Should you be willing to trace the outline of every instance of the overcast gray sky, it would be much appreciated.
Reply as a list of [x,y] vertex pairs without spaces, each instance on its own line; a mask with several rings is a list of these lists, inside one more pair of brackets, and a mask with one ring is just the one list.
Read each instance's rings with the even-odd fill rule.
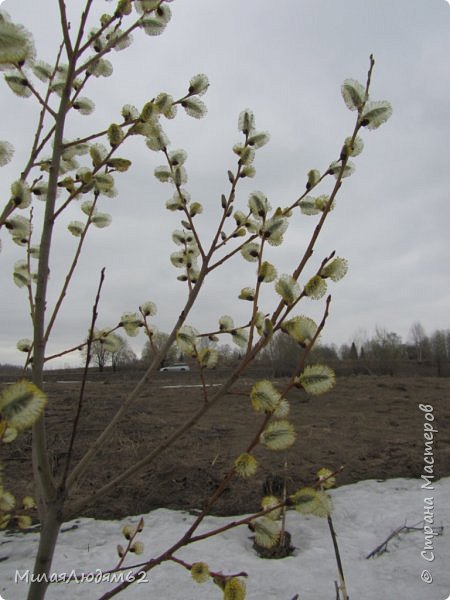
[[[445,0],[281,0],[276,4],[262,0],[176,0],[170,4],[173,16],[164,34],[158,38],[136,33],[133,46],[112,56],[114,76],[93,81],[82,94],[94,99],[96,112],[71,122],[65,136],[77,137],[119,121],[121,107],[128,102],[139,107],[162,90],[181,97],[194,73],[207,73],[211,85],[205,97],[209,115],[199,122],[183,112],[165,127],[173,147],[187,150],[188,191],[205,207],[198,221],[205,236],[210,235],[217,218],[220,195],[229,191],[227,169],[235,169],[236,157],[230,148],[241,139],[237,127],[238,112],[248,107],[254,110],[257,128],[271,132],[271,142],[256,153],[256,177],[240,185],[238,200],[244,208],[250,191],[263,190],[273,206],[287,206],[303,192],[307,173],[313,167],[323,172],[338,155],[344,138],[352,133],[354,117],[341,99],[340,86],[346,77],[365,82],[371,52],[376,60],[371,97],[375,100],[390,100],[394,112],[390,120],[376,131],[363,131],[365,147],[352,177],[345,179],[336,204],[311,261],[310,273],[331,250],[349,260],[349,272],[343,280],[330,286],[333,301],[323,340],[328,343],[349,343],[364,330],[370,337],[377,326],[399,333],[406,342],[411,325],[419,320],[428,332],[450,328],[449,226],[450,222],[450,7]],[[100,307],[99,326],[114,326],[124,311],[134,311],[145,300],[152,300],[159,306],[155,324],[166,332],[183,304],[185,290],[168,258],[176,248],[171,240],[172,231],[179,228],[179,214],[166,211],[164,203],[173,193],[169,185],[156,182],[152,170],[164,161],[138,138],[130,145],[127,157],[134,161],[129,173],[117,176],[118,198],[101,198],[100,209],[113,216],[112,226],[92,232],[49,348],[52,354],[85,338],[101,267],[106,266],[106,281]],[[236,299],[242,287],[253,284],[254,265],[237,257],[221,275],[212,276],[188,322],[200,330],[214,330],[221,315],[232,314],[237,324],[247,322],[248,303]],[[14,285],[11,265],[23,254],[3,231],[0,259],[1,311],[0,363],[20,363],[22,356],[15,348],[18,339],[32,337],[25,292]],[[1,170],[0,188],[4,202],[9,198],[9,188],[24,166],[34,129],[37,109],[32,99],[19,99],[3,84],[0,89],[1,106],[0,139],[10,141],[16,148],[13,161]],[[0,7],[34,33],[38,58],[52,62],[60,40],[56,0],[5,0]],[[270,255],[280,274],[291,272],[317,219],[304,216],[291,222],[284,243]],[[51,265],[51,300],[55,296],[77,240],[64,229],[68,222],[81,216],[78,204],[63,216],[55,238],[57,249]],[[322,302],[308,302],[299,311],[320,319]],[[95,14],[111,10],[115,3],[94,0]],[[69,0],[74,31],[76,8],[85,4],[80,0]],[[76,354],[53,365],[80,364]],[[139,354],[145,337],[129,340]]]

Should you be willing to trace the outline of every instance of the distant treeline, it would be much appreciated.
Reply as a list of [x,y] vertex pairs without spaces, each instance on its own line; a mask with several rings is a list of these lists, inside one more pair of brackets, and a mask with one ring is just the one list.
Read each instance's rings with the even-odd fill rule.
[[[338,376],[356,374],[403,376],[437,376],[441,377],[450,375],[450,330],[436,330],[429,337],[420,323],[414,323],[410,330],[408,342],[403,342],[399,335],[377,327],[374,335],[370,338],[365,334],[359,334],[350,344],[344,344],[339,347],[334,344],[317,344],[308,357],[307,364],[324,363],[333,368]],[[90,373],[96,372],[103,373],[116,372],[129,375],[135,371],[137,376],[149,365],[154,353],[165,340],[167,334],[158,333],[152,344],[145,345],[140,358],[131,350],[124,339],[120,351],[113,353],[108,353],[99,345],[93,348]],[[288,376],[300,361],[304,350],[290,337],[286,334],[278,332],[248,371],[258,377],[260,373],[265,376],[279,377]],[[237,346],[213,344],[221,356],[215,372],[232,368],[240,359],[242,351]],[[195,373],[195,358],[184,356],[174,344],[160,366],[177,362],[187,363]],[[22,373],[22,367],[0,363],[0,375],[3,380],[9,376],[16,378]],[[81,377],[81,368],[74,369],[49,370],[48,374],[52,379],[70,371],[74,376],[78,371]]]

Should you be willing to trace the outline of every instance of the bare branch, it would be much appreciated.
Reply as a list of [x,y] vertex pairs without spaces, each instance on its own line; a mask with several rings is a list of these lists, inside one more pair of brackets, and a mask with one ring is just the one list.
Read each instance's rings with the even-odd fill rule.
[[82,379],[81,383],[77,409],[72,425],[72,430],[66,459],[60,486],[59,486],[61,490],[65,490],[67,478],[71,462],[74,444],[77,433],[80,418],[82,409],[89,366],[91,355],[91,348],[93,340],[95,324],[98,316],[98,305],[100,300],[100,296],[105,276],[105,267],[101,271],[100,280],[92,312],[92,318],[88,338],[86,356]]

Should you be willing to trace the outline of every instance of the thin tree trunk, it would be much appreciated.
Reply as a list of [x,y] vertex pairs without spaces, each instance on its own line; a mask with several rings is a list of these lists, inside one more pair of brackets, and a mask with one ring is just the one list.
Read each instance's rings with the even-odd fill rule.
[[50,570],[59,533],[62,521],[62,501],[58,500],[47,506],[46,518],[42,525],[32,578],[28,591],[27,600],[44,600],[49,581]]
[[[62,511],[65,495],[63,490],[57,490],[49,461],[44,413],[33,426],[33,446],[32,451],[34,479],[37,487],[39,515],[42,527],[33,573],[33,580],[29,589],[28,600],[42,600],[45,596],[56,543],[62,520]],[[73,65],[68,71],[66,84],[62,96],[56,120],[52,160],[50,171],[45,213],[40,242],[40,249],[38,275],[35,298],[33,360],[33,383],[42,389],[44,368],[46,342],[45,337],[45,315],[47,300],[47,286],[50,268],[50,257],[59,171],[62,153],[62,148],[65,119],[70,103],[70,96],[73,78]]]

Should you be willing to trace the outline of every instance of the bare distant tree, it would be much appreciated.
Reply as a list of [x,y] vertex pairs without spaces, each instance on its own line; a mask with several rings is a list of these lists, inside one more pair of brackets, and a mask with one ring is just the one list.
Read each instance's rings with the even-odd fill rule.
[[377,327],[375,337],[368,341],[365,347],[365,356],[371,368],[383,374],[394,375],[403,354],[403,348],[400,336],[394,332],[388,332],[387,330]]
[[[152,332],[151,338],[147,340],[142,351],[141,358],[142,362],[146,365],[150,364],[153,358],[159,353],[166,343],[169,337],[168,334],[160,331]],[[178,347],[173,343],[169,348],[164,358],[161,360],[160,367],[167,363],[172,363],[177,361],[179,357]]]
[[[121,366],[124,366],[138,359],[135,354],[128,344],[124,337],[115,333],[114,336],[114,344],[109,344],[107,339],[103,337],[94,340],[91,345],[91,364],[97,367],[100,372],[104,370],[106,366],[111,365],[114,372]],[[82,351],[82,358],[83,364],[86,359],[86,355],[87,347],[85,346]]]
[[[97,366],[99,371],[102,372],[106,365],[109,358],[110,353],[106,350],[103,343],[99,340],[92,341],[91,350],[91,362],[96,366]],[[85,359],[83,356],[83,363]],[[85,353],[82,354],[85,356]]]
[[274,376],[284,376],[297,364],[302,351],[298,343],[289,336],[279,331],[272,339],[263,352],[262,357],[270,362],[272,372]]
[[432,334],[430,342],[431,342],[431,347],[433,362],[436,365],[438,377],[442,376],[447,373],[449,359],[448,334],[448,332],[441,330],[437,330]]
[[112,367],[113,371],[117,371],[120,367],[121,368],[129,366],[137,361],[137,357],[135,353],[131,348],[127,342],[126,339],[119,335],[116,335],[122,343],[118,349],[114,351],[109,353]]
[[349,358],[354,361],[357,361],[359,358],[358,351],[355,342],[352,342],[349,353]]
[[416,360],[421,363],[426,357],[427,354],[429,354],[430,345],[429,340],[423,327],[420,322],[415,322],[411,327],[409,336],[414,345],[416,352]]
[[237,359],[237,352],[235,348],[228,344],[220,344],[217,349],[220,355],[222,363],[227,364],[231,363]]

